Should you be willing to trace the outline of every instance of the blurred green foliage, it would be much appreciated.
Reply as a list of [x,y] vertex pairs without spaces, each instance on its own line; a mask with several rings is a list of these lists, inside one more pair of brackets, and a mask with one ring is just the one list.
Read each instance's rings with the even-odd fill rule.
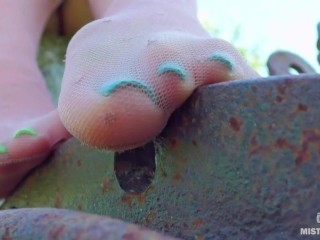
[[[234,45],[242,55],[255,70],[260,73],[264,71],[265,71],[265,65],[263,61],[262,62],[262,57],[260,56],[258,47],[254,46],[250,48],[241,45],[241,26],[239,25],[230,31],[232,31],[232,35],[230,39],[225,39]],[[216,27],[210,22],[204,19],[201,22],[204,28],[209,32],[211,36],[216,37],[221,37],[222,33],[221,29],[220,29]]]
[[69,41],[69,38],[53,35],[45,35],[42,40],[39,50],[38,59],[38,64],[46,80],[47,86],[51,93],[53,101],[57,103],[60,92],[61,85],[64,68],[64,61],[67,45]]

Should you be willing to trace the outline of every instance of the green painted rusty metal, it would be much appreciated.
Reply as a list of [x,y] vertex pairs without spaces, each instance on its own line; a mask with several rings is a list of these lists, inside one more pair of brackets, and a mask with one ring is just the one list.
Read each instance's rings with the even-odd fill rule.
[[[3,209],[27,207],[52,207],[73,209],[95,214],[105,215],[138,224],[170,235],[187,239],[300,239],[300,227],[317,227],[316,218],[320,196],[319,186],[320,153],[320,74],[308,74],[296,76],[277,76],[253,80],[222,83],[200,88],[192,96],[171,118],[164,132],[155,141],[154,160],[150,146],[136,150],[127,155],[117,153],[116,165],[114,162],[114,153],[94,150],[82,145],[73,138],[61,146],[47,162],[33,172],[4,204]],[[138,165],[144,151],[148,151],[148,160],[141,160],[145,165]],[[134,184],[123,184],[129,181],[144,185],[135,190]]]

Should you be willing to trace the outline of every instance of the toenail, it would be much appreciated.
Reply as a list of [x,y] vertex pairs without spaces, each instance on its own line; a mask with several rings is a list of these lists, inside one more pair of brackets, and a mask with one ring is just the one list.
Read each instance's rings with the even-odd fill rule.
[[18,130],[14,133],[14,137],[13,138],[15,139],[21,136],[26,135],[35,136],[37,135],[36,131],[31,128],[23,128]]
[[229,58],[221,54],[214,54],[208,59],[211,61],[215,61],[220,63],[227,67],[228,70],[231,71],[233,70],[233,66],[232,62],[228,59]]
[[102,85],[98,91],[98,93],[106,97],[110,95],[119,89],[122,88],[130,87],[135,88],[147,95],[156,105],[157,101],[157,98],[154,92],[146,85],[136,80],[133,80],[130,79],[126,80],[122,80],[109,84],[111,83],[109,83]]
[[0,145],[0,154],[4,154],[7,153],[7,149],[4,145]]
[[185,71],[182,67],[177,64],[173,63],[165,63],[160,66],[158,70],[158,76],[159,76],[166,73],[174,73],[178,75],[182,80],[186,80],[187,75]]

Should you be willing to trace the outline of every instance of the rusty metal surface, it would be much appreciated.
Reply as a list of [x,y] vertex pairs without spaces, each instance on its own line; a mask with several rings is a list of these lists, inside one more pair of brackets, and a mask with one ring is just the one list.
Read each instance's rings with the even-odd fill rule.
[[161,235],[143,228],[117,220],[99,216],[60,209],[46,208],[35,208],[31,209],[25,209],[0,211],[0,238],[7,240],[33,240],[38,239],[55,240],[59,239],[78,240],[141,240],[173,240],[173,238],[167,237]]
[[291,74],[290,70],[291,71],[295,71],[300,74],[305,73],[316,73],[312,66],[299,56],[293,53],[286,51],[277,51],[269,56],[267,63],[267,66],[269,70],[269,74],[272,75],[280,75]]
[[[157,139],[155,155],[155,171],[130,171],[130,166],[123,164],[115,168],[114,161],[114,153],[96,151],[81,145],[75,140],[71,140],[64,144],[47,163],[35,171],[7,201],[3,208],[18,207],[49,207],[68,208],[112,217],[146,226],[152,229],[186,239],[299,239],[300,227],[317,227],[316,219],[320,196],[320,160],[320,75],[310,74],[297,76],[278,76],[255,80],[224,83],[200,88],[192,96],[171,119],[162,136]],[[147,191],[135,195],[130,191],[132,184],[125,191],[120,188],[118,180],[131,180],[122,176],[133,176],[139,180],[144,176],[152,180],[149,186],[141,186]],[[149,159],[145,167],[152,170],[152,159]],[[127,157],[141,156],[139,151]],[[120,154],[120,159],[127,158]],[[134,167],[144,167],[133,164]]]

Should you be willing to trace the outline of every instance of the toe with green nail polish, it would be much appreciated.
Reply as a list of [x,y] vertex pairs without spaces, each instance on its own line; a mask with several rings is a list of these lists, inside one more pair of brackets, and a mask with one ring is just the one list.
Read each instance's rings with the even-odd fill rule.
[[0,154],[4,154],[7,153],[7,149],[4,145],[0,145]]
[[121,80],[111,83],[107,83],[103,85],[98,89],[98,93],[106,97],[111,95],[111,94],[115,92],[119,89],[129,87],[134,88],[142,92],[148,96],[156,105],[157,101],[157,98],[155,94],[150,88],[150,87],[146,85],[139,81],[130,79],[123,79],[125,80]]
[[213,61],[218,62],[222,64],[230,71],[234,70],[233,69],[233,65],[232,63],[228,58],[228,57],[221,54],[214,54],[208,59],[211,61]]
[[27,135],[32,136],[37,136],[37,134],[35,130],[31,128],[24,128],[17,130],[14,134],[13,138],[15,139],[21,136]]
[[187,75],[185,70],[182,67],[175,63],[165,63],[160,66],[158,70],[158,76],[162,75],[166,73],[174,73],[178,75],[182,80],[186,80]]

